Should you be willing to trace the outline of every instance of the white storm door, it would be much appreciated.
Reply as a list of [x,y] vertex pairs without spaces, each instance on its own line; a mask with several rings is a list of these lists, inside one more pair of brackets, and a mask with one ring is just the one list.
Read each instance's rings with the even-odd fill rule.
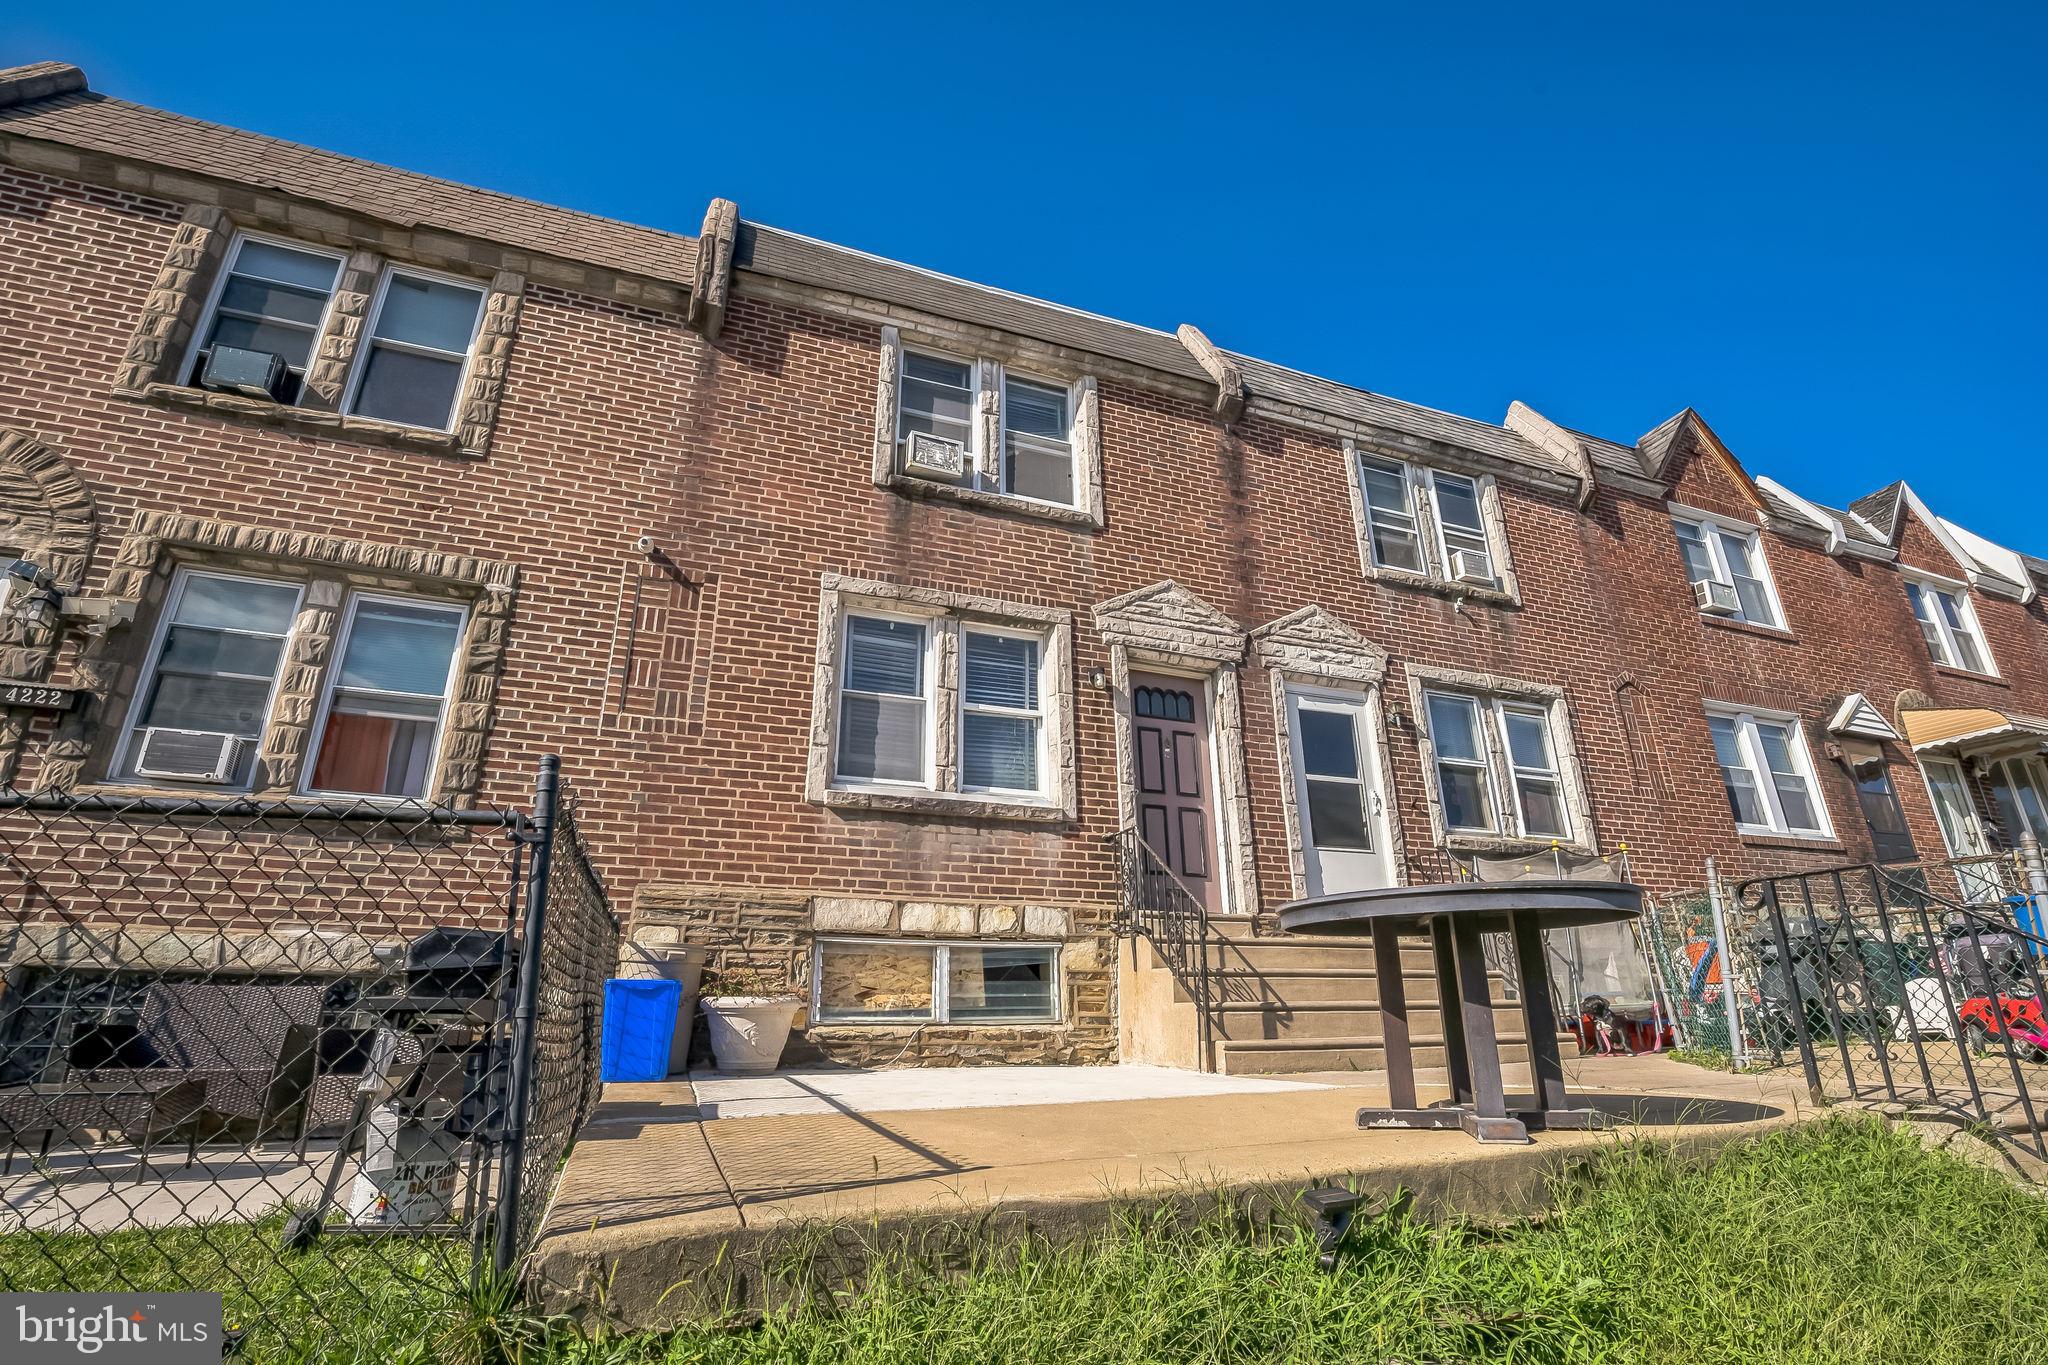
[[1389,886],[1392,880],[1387,844],[1385,804],[1379,791],[1379,766],[1369,719],[1369,704],[1365,695],[1289,687],[1287,705],[1296,793],[1297,826],[1302,845],[1306,895],[1313,896]]

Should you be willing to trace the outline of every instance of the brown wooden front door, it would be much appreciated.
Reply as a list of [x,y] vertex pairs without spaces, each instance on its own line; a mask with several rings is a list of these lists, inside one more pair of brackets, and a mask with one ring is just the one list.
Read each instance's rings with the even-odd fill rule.
[[1214,864],[1216,844],[1204,689],[1199,681],[1134,672],[1131,678],[1138,828],[1142,838],[1202,902],[1205,909],[1214,914],[1222,910],[1221,879]]

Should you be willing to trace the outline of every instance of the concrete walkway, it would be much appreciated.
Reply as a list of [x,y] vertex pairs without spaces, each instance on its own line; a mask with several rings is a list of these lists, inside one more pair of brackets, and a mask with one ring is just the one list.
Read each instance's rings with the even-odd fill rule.
[[[1359,1131],[1354,1111],[1387,1100],[1374,1072],[1266,1078],[1180,1076],[1189,1087],[1236,1081],[1207,1091],[1158,1097],[881,1109],[879,1098],[1002,1088],[998,1069],[983,1072],[844,1073],[828,1088],[807,1074],[753,1100],[825,1106],[826,1110],[733,1116],[747,1096],[709,1097],[732,1079],[611,1087],[569,1161],[536,1256],[536,1273],[550,1306],[567,1309],[600,1303],[622,1323],[646,1329],[758,1306],[782,1294],[771,1268],[788,1262],[790,1247],[830,1244],[840,1259],[832,1277],[850,1278],[876,1249],[913,1241],[928,1254],[949,1240],[957,1253],[1024,1228],[1059,1237],[1095,1225],[1120,1205],[1228,1189],[1283,1203],[1306,1185],[1343,1182],[1374,1191],[1411,1190],[1422,1208],[1504,1218],[1539,1210],[1557,1160],[1613,1140],[1611,1133],[1541,1133],[1529,1147],[1480,1147],[1459,1132]],[[1657,1057],[1591,1058],[1567,1064],[1573,1086],[1592,1103],[1646,1132],[1717,1144],[1797,1117],[1804,1090],[1788,1078],[1723,1075]],[[1077,1087],[1102,1087],[1123,1068],[1075,1068]]]

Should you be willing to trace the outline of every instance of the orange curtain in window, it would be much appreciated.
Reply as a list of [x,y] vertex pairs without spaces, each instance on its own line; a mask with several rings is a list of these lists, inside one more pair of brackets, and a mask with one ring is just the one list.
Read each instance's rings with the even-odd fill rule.
[[391,747],[397,722],[390,718],[333,712],[329,717],[311,784],[317,790],[377,794],[383,792]]

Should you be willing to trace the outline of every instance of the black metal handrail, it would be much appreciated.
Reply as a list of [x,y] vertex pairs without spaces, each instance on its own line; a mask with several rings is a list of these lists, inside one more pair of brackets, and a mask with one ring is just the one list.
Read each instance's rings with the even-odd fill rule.
[[1177,877],[1135,829],[1125,829],[1107,837],[1117,851],[1120,889],[1120,932],[1133,938],[1142,935],[1153,947],[1176,980],[1189,993],[1197,1010],[1200,1042],[1200,1070],[1214,1071],[1215,997],[1211,948],[1226,942],[1211,923],[1201,899]]
[[[2048,1029],[2043,1026],[2043,963],[2048,960],[2048,936],[2019,922],[2018,908],[2047,909],[2041,887],[2017,890],[2004,901],[2015,914],[1949,897],[1933,889],[1946,863],[1897,867],[1863,864],[1751,880],[1737,887],[1738,902],[1760,913],[1768,933],[1757,993],[1761,1016],[1795,1041],[1809,1088],[1818,1100],[1838,1088],[1851,1097],[1923,1102],[1974,1117],[1994,1131],[2018,1127],[2038,1154],[2048,1159],[2048,1139],[2033,1090],[2048,1082]],[[1858,1073],[1858,1048],[1866,1043],[1878,1074]],[[1941,1044],[1929,1048],[1930,1033],[1953,1046],[1952,1058]]]

